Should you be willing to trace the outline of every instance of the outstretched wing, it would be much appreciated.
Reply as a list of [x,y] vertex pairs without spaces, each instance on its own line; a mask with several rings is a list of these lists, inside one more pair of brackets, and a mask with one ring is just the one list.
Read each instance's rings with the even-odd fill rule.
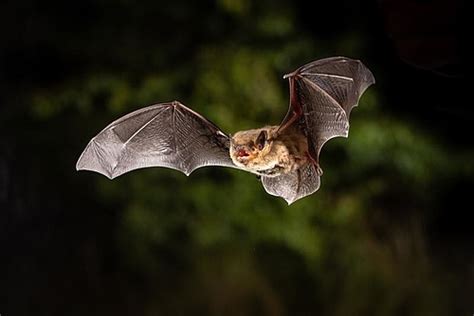
[[288,178],[277,181],[264,179],[263,183],[267,191],[271,190],[274,195],[285,197],[289,195],[288,190],[292,190],[290,195],[300,198],[312,193],[318,189],[320,184],[319,177],[323,173],[319,168],[319,156],[321,149],[325,142],[334,137],[347,137],[349,129],[349,116],[352,109],[356,106],[362,94],[375,80],[372,74],[360,61],[342,57],[334,57],[314,61],[283,77],[290,79],[290,104],[288,113],[279,128],[287,128],[294,124],[298,126],[308,138],[309,153],[316,163],[311,165],[311,177],[301,178],[297,184],[292,183],[297,179],[293,174],[282,176]]
[[293,83],[290,92],[290,105],[288,115],[282,123],[283,125],[293,112],[303,112],[297,122],[307,136],[313,158],[318,160],[320,151],[325,142],[334,137],[347,137],[349,129],[349,116],[352,109],[357,105],[362,94],[375,80],[372,74],[359,60],[355,60],[344,57],[333,57],[315,61],[301,67],[287,76]]
[[205,166],[224,166],[237,168],[232,162],[229,153],[229,137],[222,132],[216,125],[177,101],[169,103],[164,103],[152,105],[133,112],[113,122],[92,139],[88,144],[79,159],[76,166],[77,170],[89,170],[98,172],[112,179],[122,174],[135,169],[150,167],[166,167],[178,170],[188,175],[195,169]]

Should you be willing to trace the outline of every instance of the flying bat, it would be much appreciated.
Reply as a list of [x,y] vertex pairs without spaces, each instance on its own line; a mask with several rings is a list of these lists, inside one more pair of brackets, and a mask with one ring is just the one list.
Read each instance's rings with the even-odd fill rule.
[[165,167],[178,170],[188,175],[196,169],[205,166],[222,166],[240,169],[257,175],[267,193],[281,197],[289,204],[313,193],[319,189],[322,172],[319,162],[320,151],[325,142],[334,137],[347,137],[349,129],[349,116],[353,107],[357,106],[359,100],[364,91],[375,82],[373,75],[360,61],[342,57],[332,57],[311,62],[284,76],[289,80],[290,98],[288,111],[281,124],[237,132],[229,136],[206,118],[177,101],[156,104],[135,111],[116,120],[91,139],[77,162],[76,169],[96,171],[112,179],[132,170],[149,167]]

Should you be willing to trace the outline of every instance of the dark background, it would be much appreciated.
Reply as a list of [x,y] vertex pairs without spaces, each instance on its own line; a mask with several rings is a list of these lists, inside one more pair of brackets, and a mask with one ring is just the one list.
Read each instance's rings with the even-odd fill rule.
[[[256,1],[246,0],[186,1],[22,1],[3,1],[0,8],[0,315],[29,315],[471,315],[474,311],[474,256],[471,214],[474,177],[473,110],[464,62],[467,52],[467,15],[462,1],[325,1],[309,7],[302,1]],[[325,172],[320,191],[288,207],[284,201],[266,194],[253,175],[222,168],[201,168],[188,178],[173,170],[156,168],[136,171],[111,181],[95,173],[75,172],[75,162],[90,138],[117,117],[145,105],[177,99],[214,121],[226,132],[278,123],[286,112],[288,84],[280,76],[309,61],[338,54],[362,60],[373,72],[378,83],[368,90],[352,113],[350,139],[334,139],[323,148],[321,163]]]

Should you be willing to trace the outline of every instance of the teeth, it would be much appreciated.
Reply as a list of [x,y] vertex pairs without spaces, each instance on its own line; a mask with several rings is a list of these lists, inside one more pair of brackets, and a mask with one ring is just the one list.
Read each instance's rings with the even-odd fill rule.
[[237,155],[240,157],[246,157],[250,155],[244,150],[242,149],[238,151]]

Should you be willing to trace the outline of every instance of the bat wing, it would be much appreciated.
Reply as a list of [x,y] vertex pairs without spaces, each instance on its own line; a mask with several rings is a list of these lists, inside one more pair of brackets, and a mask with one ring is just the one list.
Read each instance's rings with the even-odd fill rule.
[[98,172],[112,179],[122,174],[135,169],[150,167],[166,167],[178,170],[188,175],[195,169],[205,166],[224,166],[237,168],[233,163],[229,154],[229,137],[222,132],[216,125],[177,101],[157,104],[135,111],[113,122],[92,139],[88,144],[79,159],[76,166],[77,170],[89,170]]
[[288,174],[281,175],[276,177],[262,177],[261,180],[266,192],[272,195],[282,197],[290,204],[297,200],[313,193],[319,189],[320,183],[320,178],[314,166],[310,164],[308,164]]
[[352,109],[357,105],[362,94],[375,80],[372,74],[360,61],[342,57],[333,57],[312,62],[299,68],[294,72],[284,77],[290,77],[290,105],[288,113],[282,123],[284,126],[294,112],[301,113],[297,122],[308,138],[311,153],[317,161],[321,149],[325,142],[334,137],[347,137],[349,129],[349,116]]
[[342,57],[335,57],[314,61],[283,77],[290,79],[290,104],[288,113],[279,127],[284,129],[290,125],[296,124],[308,138],[309,153],[316,163],[310,165],[311,170],[303,170],[300,178],[291,173],[280,177],[279,182],[272,179],[262,179],[265,189],[271,194],[284,197],[288,202],[294,200],[286,197],[301,198],[314,192],[319,188],[320,182],[319,178],[322,174],[319,164],[319,156],[322,146],[330,139],[336,137],[347,137],[349,129],[349,116],[352,109],[356,106],[362,94],[375,80],[372,74],[360,61]]

